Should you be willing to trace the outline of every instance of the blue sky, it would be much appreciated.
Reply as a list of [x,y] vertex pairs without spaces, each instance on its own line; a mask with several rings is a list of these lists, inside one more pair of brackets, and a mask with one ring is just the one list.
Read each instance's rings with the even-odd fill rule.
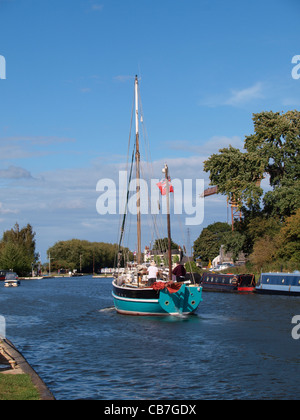
[[[118,225],[117,217],[99,215],[96,211],[96,182],[103,177],[115,178],[126,157],[132,102],[134,74],[139,74],[145,120],[155,171],[167,160],[172,175],[178,177],[203,178],[208,185],[208,177],[203,172],[203,160],[229,144],[242,148],[244,136],[253,133],[252,114],[266,110],[285,111],[300,107],[300,81],[292,78],[292,57],[300,54],[300,38],[299,27],[300,5],[297,0],[257,0],[247,1],[227,0],[51,0],[0,0],[0,54],[6,59],[6,80],[0,80],[0,232],[11,228],[17,220],[21,226],[31,222],[37,235],[37,247],[45,261],[47,249],[57,241],[75,237],[95,241],[116,242]],[[227,221],[226,199],[215,195],[205,202],[205,217],[203,225],[190,228],[191,243],[198,237],[203,227],[214,221]],[[182,242],[179,231],[174,228],[174,241]]]

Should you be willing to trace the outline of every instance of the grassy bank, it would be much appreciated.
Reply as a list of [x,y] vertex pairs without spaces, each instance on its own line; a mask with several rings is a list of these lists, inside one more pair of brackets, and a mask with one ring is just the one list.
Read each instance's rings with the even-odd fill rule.
[[17,375],[9,374],[0,374],[0,400],[40,400],[40,396],[38,391],[32,383],[30,376],[25,374],[15,374]]

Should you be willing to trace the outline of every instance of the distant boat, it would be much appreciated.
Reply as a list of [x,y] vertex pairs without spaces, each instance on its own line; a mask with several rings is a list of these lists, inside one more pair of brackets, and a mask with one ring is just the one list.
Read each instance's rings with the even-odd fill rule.
[[261,273],[259,280],[256,286],[256,293],[263,294],[273,294],[295,296],[300,296],[300,272],[298,271],[292,273],[284,273],[280,272],[276,273]]
[[249,293],[254,292],[256,284],[255,281],[255,276],[252,274],[225,274],[210,272],[202,274],[201,284],[204,291],[213,291],[228,292]]
[[0,270],[0,281],[4,281],[6,277],[6,274],[9,272],[6,270]]
[[[169,193],[171,192],[171,188],[167,164],[163,170],[165,176],[164,183],[167,202],[168,247],[168,264],[169,268],[167,281],[157,281],[148,287],[143,278],[143,268],[141,258],[141,214],[140,191],[140,159],[139,136],[139,98],[138,79],[136,76],[135,81],[135,117],[136,135],[134,148],[135,152],[136,178],[136,194],[137,198],[136,202],[137,212],[137,263],[133,270],[124,274],[118,262],[118,271],[113,282],[113,289],[112,293],[114,301],[115,308],[118,313],[129,315],[186,315],[194,313],[202,300],[202,288],[199,284],[193,283],[189,280],[188,282],[177,283],[172,281],[171,233],[170,218]],[[120,245],[122,242],[122,238],[124,231],[125,219],[124,217],[121,233]],[[118,260],[120,260],[121,248],[119,244]],[[127,192],[127,204],[129,196]]]
[[20,281],[17,274],[13,272],[7,272],[6,275],[4,282],[4,286],[7,287],[16,287],[20,286]]

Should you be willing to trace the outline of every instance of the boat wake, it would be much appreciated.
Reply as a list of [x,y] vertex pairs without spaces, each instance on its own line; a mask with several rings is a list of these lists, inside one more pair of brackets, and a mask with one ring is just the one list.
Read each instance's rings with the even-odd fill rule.
[[115,307],[113,306],[105,308],[99,310],[98,312],[102,313],[103,312],[110,312],[115,310]]
[[179,311],[178,314],[175,314],[171,315],[178,319],[184,319],[182,320],[187,319],[189,318],[189,315],[180,313]]

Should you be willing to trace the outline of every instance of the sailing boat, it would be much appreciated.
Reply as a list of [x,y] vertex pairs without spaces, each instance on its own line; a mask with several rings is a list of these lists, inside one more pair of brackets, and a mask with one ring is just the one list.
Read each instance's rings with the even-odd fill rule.
[[[194,313],[202,300],[202,288],[199,284],[193,283],[190,280],[177,283],[172,281],[171,231],[170,216],[170,204],[169,197],[170,189],[168,167],[166,164],[163,170],[165,177],[167,208],[168,242],[168,259],[169,271],[167,280],[154,282],[151,286],[147,285],[141,264],[141,230],[140,161],[139,128],[139,99],[138,78],[136,75],[135,80],[135,125],[136,129],[135,144],[136,186],[137,208],[137,266],[135,272],[125,273],[118,269],[112,284],[113,288],[112,294],[116,311],[121,314],[147,316],[186,315]],[[121,233],[122,236],[125,223],[123,222]],[[118,268],[120,267],[120,263],[118,263]]]

